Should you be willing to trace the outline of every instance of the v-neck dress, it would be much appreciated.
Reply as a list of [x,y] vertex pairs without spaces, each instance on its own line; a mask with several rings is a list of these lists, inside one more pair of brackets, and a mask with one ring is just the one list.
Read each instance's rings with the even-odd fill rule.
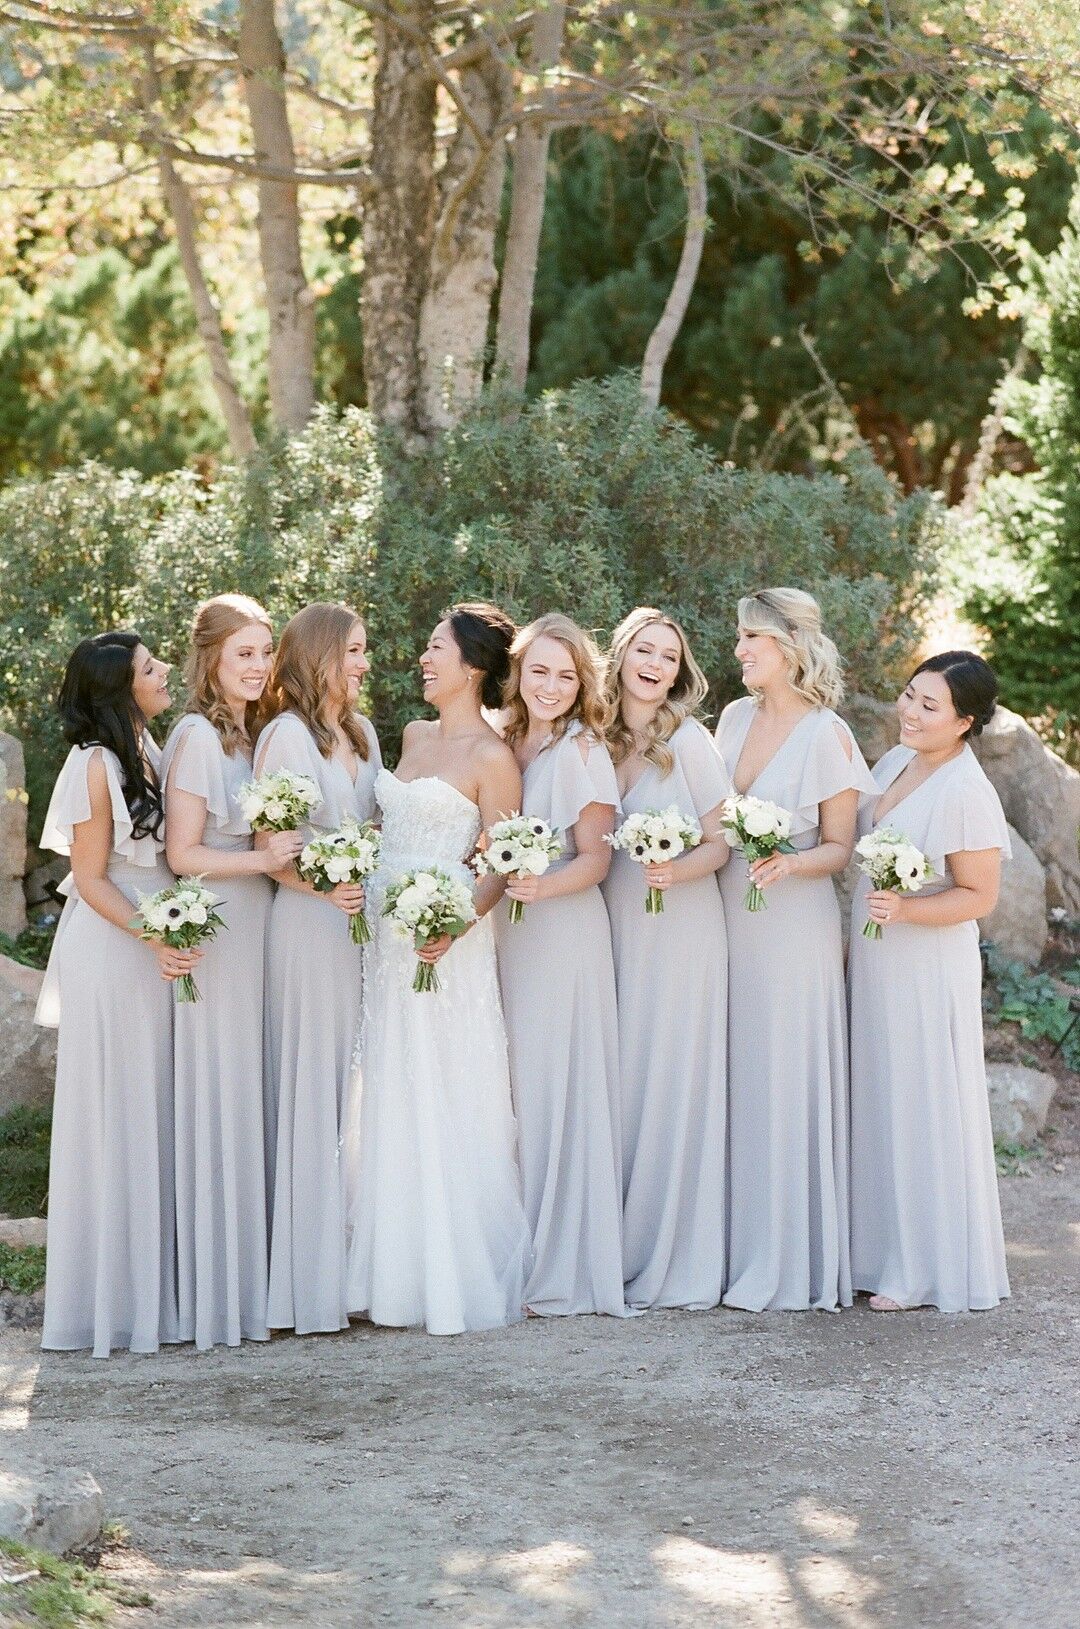
[[[902,1305],[930,1305],[946,1312],[992,1308],[1009,1293],[984,1062],[978,925],[973,921],[943,927],[897,922],[883,926],[880,940],[863,938],[870,881],[861,876],[853,898],[848,978],[851,1020],[852,1271],[854,1288],[891,1297]],[[860,832],[866,834],[876,823],[900,831],[928,857],[941,880],[923,889],[920,899],[954,885],[949,855],[998,848],[1008,858],[1011,846],[999,797],[968,745],[875,822],[877,803],[915,754],[899,745],[874,767],[875,791],[860,804]]]
[[[632,1307],[710,1308],[718,1304],[724,1288],[727,945],[723,907],[715,873],[667,889],[661,915],[645,913],[647,886],[642,866],[618,849],[602,889],[610,917],[617,989],[621,1090],[625,1301]],[[730,778],[706,729],[692,717],[681,724],[668,742],[676,760],[668,776],[651,763],[621,800],[623,816],[676,805],[684,816],[702,817],[730,795]]]
[[[766,889],[766,908],[753,914],[743,907],[749,867],[737,851],[720,874],[729,942],[729,1245],[726,1305],[748,1310],[834,1308],[851,1302],[848,1243],[847,1029],[840,911],[831,877],[789,877]],[[820,804],[845,790],[871,790],[874,782],[849,729],[830,709],[817,709],[802,718],[751,786],[750,792],[793,813],[791,842],[798,849],[814,848],[820,841]],[[733,778],[758,703],[748,696],[732,703],[721,716],[716,739]],[[837,734],[840,730],[852,748],[850,760]]]
[[[292,1327],[297,1333],[332,1332],[346,1327],[344,1194],[339,1150],[354,1038],[360,1015],[363,950],[351,940],[347,916],[327,899],[279,886],[270,913],[266,950],[265,1109],[270,1220],[269,1327]],[[305,832],[334,830],[347,819],[368,820],[375,812],[374,782],[382,761],[375,732],[364,720],[370,755],[357,766],[355,784],[341,761],[322,757],[313,734],[296,714],[286,713],[273,720],[260,735],[254,762],[259,775],[284,768],[312,776],[323,795]]]
[[[207,886],[219,897],[224,929],[206,945],[195,975],[201,1000],[177,1007],[175,1018],[175,1104],[178,1295],[181,1338],[204,1350],[215,1344],[238,1345],[242,1339],[267,1340],[267,1243],[263,1111],[264,946],[274,887],[266,875],[251,874],[207,878]],[[252,777],[251,763],[243,752],[226,753],[215,725],[199,714],[187,714],[178,721],[165,745],[161,775],[167,798],[174,788],[202,800],[207,815],[201,844],[215,850],[250,852],[254,838],[240,808],[240,788]]]
[[[525,1291],[525,1303],[537,1314],[624,1313],[622,1265],[622,1195],[618,1047],[615,981],[608,918],[598,884],[573,894],[534,902],[519,923],[510,923],[505,902],[493,910],[500,985],[506,1025],[525,1207],[532,1235],[534,1263]],[[523,813],[546,820],[561,836],[564,847],[551,873],[575,859],[574,828],[584,809],[596,803],[620,810],[615,772],[606,745],[590,738],[585,759],[581,751],[582,725],[576,721],[529,764],[523,775]]]

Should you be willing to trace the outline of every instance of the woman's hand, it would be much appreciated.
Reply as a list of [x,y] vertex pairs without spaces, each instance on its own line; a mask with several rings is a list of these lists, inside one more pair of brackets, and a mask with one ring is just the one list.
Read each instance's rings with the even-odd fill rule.
[[332,890],[320,896],[328,900],[350,917],[364,910],[365,898],[364,888],[362,884],[351,882],[337,883]]
[[668,861],[647,865],[643,868],[648,886],[664,892],[675,883],[675,872],[674,861]]
[[452,946],[454,939],[448,934],[444,934],[435,939],[431,939],[420,949],[416,953],[419,960],[430,965],[436,964]]
[[158,960],[160,974],[165,980],[172,981],[192,972],[205,953],[199,949],[183,949],[175,948],[159,942],[152,942],[151,947]]
[[881,925],[903,921],[906,902],[899,894],[892,890],[872,891],[867,898],[869,918]]
[[520,902],[523,906],[533,904],[536,900],[544,897],[541,877],[524,873],[509,876],[506,891],[507,898]]
[[298,830],[260,834],[265,840],[256,845],[264,860],[263,870],[268,874],[282,870],[298,858],[304,846],[304,838]]
[[787,854],[775,851],[773,854],[755,861],[749,867],[750,877],[758,888],[765,888],[786,878],[799,874],[799,853]]

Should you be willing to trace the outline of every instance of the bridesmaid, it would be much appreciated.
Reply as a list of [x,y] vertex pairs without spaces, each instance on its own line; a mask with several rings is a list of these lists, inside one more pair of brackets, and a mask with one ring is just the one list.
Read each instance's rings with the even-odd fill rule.
[[518,633],[510,649],[504,738],[512,748],[523,777],[522,812],[545,820],[562,836],[563,852],[543,876],[512,878],[506,893],[527,908],[521,923],[510,924],[505,907],[495,911],[499,975],[507,1032],[523,1191],[536,1259],[524,1293],[528,1309],[536,1314],[624,1313],[621,1224],[622,1205],[617,1022],[609,924],[599,885],[608,873],[618,796],[614,770],[604,740],[603,662],[595,642],[568,617],[551,613]]
[[59,1029],[50,1168],[50,1195],[43,1348],[62,1350],[92,1348],[94,1357],[107,1357],[114,1346],[147,1354],[178,1338],[175,1273],[172,1088],[173,995],[167,982],[196,967],[200,952],[180,952],[141,940],[133,923],[138,898],[172,884],[161,852],[164,840],[158,752],[146,724],[170,705],[166,664],[154,658],[134,632],[109,632],[81,641],[68,662],[58,703],[66,738],[73,745],[52,794],[40,846],[70,856],[72,871],[36,1019]]
[[168,861],[177,875],[199,874],[220,898],[225,930],[207,946],[199,977],[200,1002],[177,1008],[175,1023],[176,1194],[180,1333],[201,1348],[268,1338],[266,1208],[262,1093],[264,944],[273,891],[268,874],[293,861],[302,846],[298,833],[277,833],[257,852],[239,804],[240,789],[251,777],[256,718],[272,664],[273,632],[266,611],[245,595],[225,594],[207,601],[196,611],[186,675],[190,709],[172,730],[163,755]]
[[[913,896],[871,891],[869,880],[861,877],[854,897],[849,972],[851,1009],[852,1271],[854,1288],[871,1292],[870,1307],[882,1312],[929,1304],[945,1312],[990,1308],[1009,1295],[983,1052],[978,920],[994,910],[1003,858],[1011,852],[1001,803],[968,744],[993,716],[997,682],[987,663],[968,651],[950,651],[922,663],[897,701],[902,740],[874,768],[875,793],[861,803],[862,830],[883,824],[899,830],[930,859],[940,879]],[[861,932],[868,916],[883,926],[881,939],[867,940]]]
[[[727,943],[716,873],[730,857],[717,819],[731,782],[708,733],[694,715],[708,688],[678,623],[651,608],[637,608],[615,629],[608,658],[607,695],[611,711],[608,738],[624,814],[673,805],[701,822],[705,840],[670,863],[644,868],[618,850],[603,888],[611,923],[617,986],[621,1083],[625,1296],[631,1307],[709,1308],[718,1304],[724,1287]],[[646,891],[650,884],[664,892],[664,913],[646,915]]]
[[[757,861],[751,868],[737,852],[721,878],[729,936],[729,1281],[724,1304],[749,1310],[825,1308],[851,1304],[848,1233],[847,1041],[841,920],[832,879],[852,856],[859,793],[874,784],[849,728],[832,709],[843,695],[838,652],[822,630],[819,606],[808,593],[778,587],[739,600],[737,655],[750,696],[731,703],[721,715],[716,737],[736,790],[776,803],[792,814],[791,840],[796,851]],[[766,909],[752,914],[742,904],[750,875],[766,893]]]
[[[289,865],[275,874],[280,885],[271,909],[266,952],[266,1124],[271,1235],[268,1322],[272,1328],[291,1327],[300,1333],[336,1331],[348,1327],[345,1288],[345,1223],[339,1157],[343,1107],[360,1010],[362,954],[349,936],[348,917],[363,907],[363,887],[341,883],[329,893],[318,894]],[[284,628],[268,689],[270,721],[259,737],[255,757],[256,775],[284,769],[309,775],[319,784],[323,801],[312,813],[312,827],[332,831],[348,819],[366,820],[374,814],[374,781],[381,762],[376,732],[356,708],[361,684],[370,667],[364,624],[353,610],[341,604],[314,603],[296,614]],[[257,847],[270,840],[260,832]]]

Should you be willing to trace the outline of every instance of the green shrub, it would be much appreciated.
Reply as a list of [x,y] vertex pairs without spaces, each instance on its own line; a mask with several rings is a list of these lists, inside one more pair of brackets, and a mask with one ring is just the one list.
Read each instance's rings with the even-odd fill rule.
[[320,410],[302,437],[265,449],[244,468],[227,468],[209,488],[189,471],[147,480],[90,466],[0,492],[0,669],[3,679],[2,721],[26,743],[32,822],[37,827],[63,750],[51,702],[74,640],[106,626],[133,624],[162,656],[181,662],[192,608],[204,595],[238,587],[262,599],[278,624],[312,598],[345,598],[366,614],[373,657],[368,704],[392,762],[403,723],[420,707],[415,661],[440,610],[458,597],[492,596],[520,619],[557,607],[604,633],[635,603],[658,603],[684,622],[711,683],[714,709],[739,689],[732,649],[738,595],[770,583],[794,582],[817,594],[848,665],[851,687],[881,693],[909,656],[934,551],[934,508],[925,498],[902,499],[865,449],[817,480],[725,467],[671,415],[642,413],[634,379],[623,377],[545,395],[518,413],[497,397],[487,397],[461,425],[409,456],[360,409]]
[[31,1294],[44,1287],[46,1251],[44,1247],[31,1245],[17,1248],[0,1243],[0,1289],[5,1289],[17,1294]]
[[0,1118],[0,1212],[17,1217],[44,1214],[47,1200],[51,1118],[48,1111],[17,1107]]

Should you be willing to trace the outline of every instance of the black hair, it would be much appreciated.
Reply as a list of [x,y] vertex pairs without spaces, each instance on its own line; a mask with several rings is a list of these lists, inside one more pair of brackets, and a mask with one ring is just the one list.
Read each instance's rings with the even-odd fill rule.
[[912,676],[925,672],[939,673],[945,680],[958,716],[971,718],[972,722],[965,733],[968,739],[978,736],[994,715],[998,689],[996,675],[988,663],[975,653],[963,649],[936,654],[921,663]]
[[491,710],[502,706],[504,685],[510,674],[510,647],[517,631],[511,617],[490,602],[467,602],[453,605],[444,614],[465,664],[483,673],[480,696],[482,704]]
[[142,640],[136,632],[112,631],[83,639],[70,654],[57,702],[66,741],[79,747],[101,746],[114,752],[121,766],[125,801],[132,818],[132,829],[134,837],[158,836],[163,820],[162,792],[157,775],[140,750],[139,740],[144,722],[133,697],[134,655]]

